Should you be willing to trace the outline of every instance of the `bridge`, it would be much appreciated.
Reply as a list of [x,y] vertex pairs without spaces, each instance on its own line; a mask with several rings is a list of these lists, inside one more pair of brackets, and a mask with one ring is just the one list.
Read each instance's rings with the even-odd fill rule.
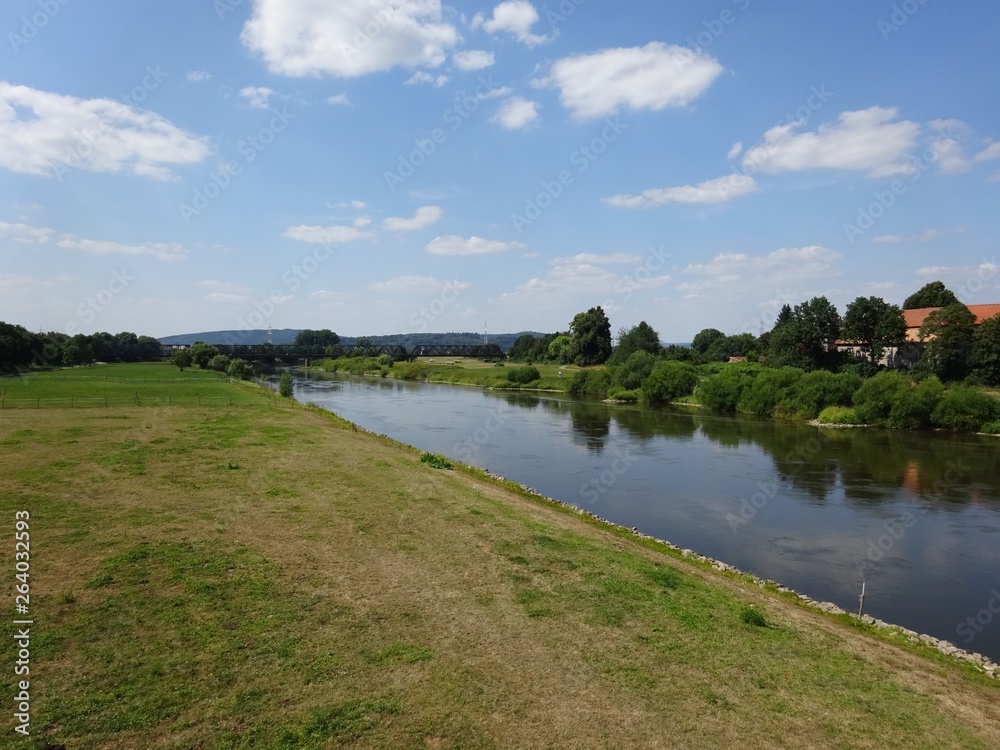
[[[328,357],[376,357],[387,354],[395,361],[413,361],[420,357],[462,357],[504,360],[507,356],[497,344],[470,346],[454,346],[440,345],[415,347],[410,351],[400,345],[340,346],[314,346],[261,344],[257,345],[213,345],[222,354],[232,358],[269,363],[280,361],[288,363],[304,360]],[[160,350],[164,357],[169,357],[177,346],[163,345]]]

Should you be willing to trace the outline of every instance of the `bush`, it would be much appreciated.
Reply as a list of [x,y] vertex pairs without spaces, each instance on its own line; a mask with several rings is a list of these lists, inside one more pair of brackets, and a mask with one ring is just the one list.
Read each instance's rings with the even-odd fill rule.
[[741,607],[740,618],[743,623],[756,627],[765,628],[769,626],[766,619],[762,613],[750,606]]
[[981,432],[992,435],[1000,435],[1000,420],[984,424],[980,429]]
[[905,429],[926,429],[932,425],[932,414],[944,393],[946,389],[937,376],[931,375],[904,394],[900,400],[894,405],[887,422],[888,426]]
[[282,397],[291,398],[293,394],[293,379],[290,373],[286,370],[281,376],[279,380],[278,392]]
[[644,350],[639,350],[630,355],[624,363],[614,369],[612,379],[615,384],[627,390],[637,390],[649,376],[657,365],[657,358],[652,354]]
[[698,382],[698,376],[696,368],[687,362],[673,360],[659,363],[642,383],[641,390],[644,401],[651,403],[664,403],[673,401],[682,396],[691,395]]
[[803,371],[797,368],[789,367],[765,370],[758,374],[751,384],[743,390],[737,405],[740,411],[761,416],[772,416],[778,403],[790,396],[791,390],[803,375]]
[[974,389],[958,386],[947,390],[933,411],[932,420],[935,425],[949,429],[967,431],[979,431],[984,425],[1000,418],[1000,401],[980,391]]
[[745,369],[731,367],[706,379],[698,386],[696,394],[700,402],[706,407],[715,411],[735,411],[743,392],[752,382],[753,378]]
[[780,408],[785,411],[807,419],[813,419],[828,406],[851,406],[853,394],[862,386],[862,378],[855,373],[845,372],[835,374],[825,370],[816,370],[804,374],[794,385],[787,396],[781,403]]
[[504,373],[509,382],[520,384],[527,384],[540,379],[540,372],[535,366],[524,366],[508,370]]
[[395,369],[396,377],[403,380],[413,381],[426,379],[429,373],[429,369],[427,365],[419,362],[412,362],[401,365]]
[[853,403],[859,417],[863,423],[870,424],[889,425],[892,412],[895,406],[901,402],[908,392],[911,386],[911,380],[900,372],[891,371],[879,373],[862,384],[853,397]]
[[841,406],[829,406],[822,410],[818,416],[817,421],[822,424],[845,425],[854,425],[863,424],[854,409]]
[[377,359],[380,366],[384,368],[390,368],[394,366],[395,362],[394,358],[387,353],[382,353]]
[[421,462],[425,463],[434,468],[441,469],[453,469],[453,463],[443,455],[426,452],[421,455]]
[[581,370],[576,373],[570,382],[569,393],[575,397],[594,396],[601,398],[606,398],[610,385],[610,378],[607,370]]
[[209,369],[221,372],[227,372],[230,361],[230,359],[227,355],[219,354],[210,359],[207,364],[208,369]]
[[250,379],[254,375],[252,365],[248,362],[240,358],[233,358],[230,362],[226,372],[229,377],[237,379],[246,380]]

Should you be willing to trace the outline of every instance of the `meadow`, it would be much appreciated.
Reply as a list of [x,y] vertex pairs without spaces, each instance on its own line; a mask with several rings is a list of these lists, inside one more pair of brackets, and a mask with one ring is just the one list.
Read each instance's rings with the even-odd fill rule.
[[[13,535],[15,512],[30,513],[32,746],[123,748],[607,748],[994,748],[1000,745],[1000,684],[964,665],[849,620],[809,610],[784,597],[671,555],[663,546],[605,526],[466,467],[436,468],[413,449],[360,430],[326,412],[294,404],[253,386],[165,365],[93,367],[108,379],[99,382],[74,373],[40,374],[15,387],[63,398],[68,390],[102,388],[107,396],[171,397],[171,405],[0,411],[0,507]],[[202,388],[235,406],[176,406],[176,400]],[[31,747],[12,733],[13,717],[5,710],[0,723],[4,746]],[[14,602],[13,543],[3,551],[8,602]],[[11,617],[4,626],[3,662],[13,664]],[[5,697],[16,692],[12,668],[0,678]]]

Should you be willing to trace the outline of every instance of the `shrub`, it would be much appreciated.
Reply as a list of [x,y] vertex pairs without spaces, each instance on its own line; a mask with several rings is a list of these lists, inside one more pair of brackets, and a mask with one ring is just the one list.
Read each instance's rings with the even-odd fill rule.
[[293,379],[290,373],[286,370],[280,377],[278,390],[280,395],[287,398],[293,397]]
[[410,381],[423,380],[427,378],[429,373],[429,369],[427,365],[419,362],[413,362],[402,365],[395,369],[397,378]]
[[790,396],[791,390],[803,375],[803,371],[797,368],[789,367],[783,367],[779,369],[765,370],[756,376],[753,382],[743,390],[737,404],[739,411],[762,416],[768,416],[772,415],[778,403]]
[[394,366],[395,362],[394,358],[387,353],[382,353],[377,359],[380,366],[384,368],[390,368]]
[[743,606],[740,612],[740,618],[743,623],[756,627],[765,628],[769,626],[766,619],[762,613],[750,606]]
[[504,373],[510,383],[527,384],[540,379],[540,373],[536,367],[532,366],[524,366],[508,370]]
[[730,368],[706,379],[698,386],[696,394],[700,402],[706,407],[715,411],[735,411],[743,392],[751,383],[753,378],[746,370],[737,368]]
[[829,406],[822,410],[818,416],[817,421],[822,424],[845,425],[854,425],[863,424],[854,409],[841,406]]
[[652,354],[644,350],[640,350],[631,354],[624,363],[615,369],[612,379],[615,384],[627,390],[637,390],[649,376],[657,365],[657,358]]
[[421,455],[421,462],[425,463],[434,468],[441,469],[453,469],[453,463],[443,455],[426,452]]
[[227,355],[219,354],[210,359],[207,364],[208,369],[209,369],[221,372],[227,372],[230,361],[230,359]]
[[825,370],[816,370],[804,374],[793,386],[786,398],[782,400],[779,408],[807,419],[813,419],[828,406],[851,406],[852,396],[862,385],[862,378],[855,373],[847,372],[835,374]]
[[610,383],[610,378],[607,370],[581,370],[575,374],[569,385],[569,393],[574,396],[580,397],[588,395],[606,399]]
[[984,424],[980,429],[981,432],[992,435],[1000,435],[1000,420]]
[[853,397],[853,403],[859,417],[863,423],[870,424],[888,425],[893,408],[905,397],[911,386],[911,380],[899,372],[891,371],[879,373],[862,384]]
[[240,358],[235,358],[230,361],[226,372],[229,377],[244,380],[250,379],[253,375],[253,368],[250,363]]
[[934,424],[947,429],[967,431],[979,431],[984,425],[1000,418],[1000,401],[980,391],[974,389],[958,386],[947,390],[933,411],[932,420]]
[[672,401],[682,396],[691,395],[698,382],[698,376],[696,368],[689,363],[674,360],[659,363],[642,383],[641,388],[643,399],[649,403],[663,403]]
[[937,376],[931,375],[906,392],[892,408],[887,422],[888,426],[905,429],[925,429],[930,427],[932,423],[932,414],[946,389]]

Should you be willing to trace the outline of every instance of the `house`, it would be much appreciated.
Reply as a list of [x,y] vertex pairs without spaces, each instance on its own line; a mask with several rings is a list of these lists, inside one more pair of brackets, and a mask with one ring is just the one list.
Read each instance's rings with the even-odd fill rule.
[[[940,307],[903,310],[903,316],[906,323],[906,331],[905,342],[898,347],[888,347],[878,364],[892,368],[909,367],[919,360],[923,349],[923,343],[918,332],[928,316]],[[1000,304],[980,304],[967,306],[975,318],[975,324],[979,325],[986,320],[1000,314]],[[838,351],[851,353],[859,359],[865,359],[867,356],[856,342],[837,340],[836,345]]]

